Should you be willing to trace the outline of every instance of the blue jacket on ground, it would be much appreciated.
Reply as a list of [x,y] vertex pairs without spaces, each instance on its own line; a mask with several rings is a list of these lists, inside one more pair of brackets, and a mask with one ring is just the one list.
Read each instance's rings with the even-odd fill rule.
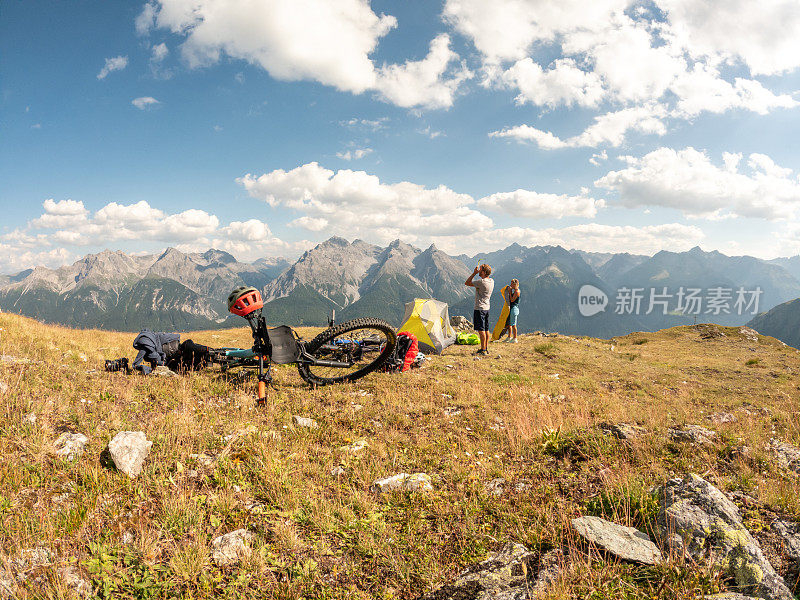
[[[146,376],[154,367],[166,364],[166,354],[163,348],[167,345],[172,345],[176,350],[180,338],[179,334],[159,332],[157,333],[147,329],[143,329],[134,340],[133,345],[139,352],[133,364],[133,369],[140,369]],[[150,366],[142,364],[143,360],[149,362]]]

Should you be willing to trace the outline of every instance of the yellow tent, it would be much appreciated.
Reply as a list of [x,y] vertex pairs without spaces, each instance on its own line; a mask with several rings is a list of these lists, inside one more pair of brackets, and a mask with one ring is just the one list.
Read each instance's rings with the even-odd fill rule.
[[450,323],[448,307],[446,303],[431,299],[415,299],[414,301],[406,303],[403,323],[397,331],[411,333],[417,337],[419,348],[423,353],[441,354],[443,350],[455,342],[456,334]]

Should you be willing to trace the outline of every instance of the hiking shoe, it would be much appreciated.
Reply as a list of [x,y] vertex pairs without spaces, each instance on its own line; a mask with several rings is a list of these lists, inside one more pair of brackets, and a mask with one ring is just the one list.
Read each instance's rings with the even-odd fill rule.
[[518,343],[518,339],[516,338],[514,338],[509,340],[509,343],[516,343],[514,344]]

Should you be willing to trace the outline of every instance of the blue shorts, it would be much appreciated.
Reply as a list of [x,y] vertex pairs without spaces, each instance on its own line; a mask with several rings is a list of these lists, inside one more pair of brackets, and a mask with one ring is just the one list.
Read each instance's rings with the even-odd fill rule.
[[475,331],[489,331],[489,310],[474,310],[473,321]]
[[508,319],[508,326],[517,326],[517,318],[519,314],[519,306],[510,307],[510,311]]

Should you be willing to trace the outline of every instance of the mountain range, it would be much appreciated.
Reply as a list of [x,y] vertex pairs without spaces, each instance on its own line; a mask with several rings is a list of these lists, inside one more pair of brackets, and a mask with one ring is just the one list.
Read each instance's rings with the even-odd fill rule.
[[[490,319],[495,320],[502,305],[498,290],[513,278],[519,278],[522,296],[519,324],[521,331],[539,330],[606,337],[696,322],[742,325],[758,314],[800,297],[800,256],[766,261],[747,256],[732,257],[695,248],[685,252],[662,251],[653,256],[572,251],[556,246],[523,246],[515,243],[504,249],[475,256],[451,256],[432,246],[422,250],[397,239],[385,247],[333,237],[304,253],[294,264],[282,258],[242,263],[226,252],[212,249],[202,253],[183,253],[171,247],[159,255],[135,256],[109,251],[88,255],[71,265],[55,269],[38,268],[0,277],[0,309],[75,327],[94,327],[132,331],[145,327],[164,330],[186,330],[230,326],[238,322],[226,312],[225,300],[232,287],[249,284],[262,290],[269,322],[299,325],[322,325],[334,310],[338,321],[363,316],[377,316],[399,325],[407,302],[416,297],[434,297],[450,304],[450,313],[472,317],[473,292],[462,284],[478,261],[491,264],[496,285]],[[581,315],[577,296],[586,285],[607,296],[606,308],[589,317]],[[689,305],[688,296],[692,290],[701,305]],[[757,302],[741,310],[758,289]]]

